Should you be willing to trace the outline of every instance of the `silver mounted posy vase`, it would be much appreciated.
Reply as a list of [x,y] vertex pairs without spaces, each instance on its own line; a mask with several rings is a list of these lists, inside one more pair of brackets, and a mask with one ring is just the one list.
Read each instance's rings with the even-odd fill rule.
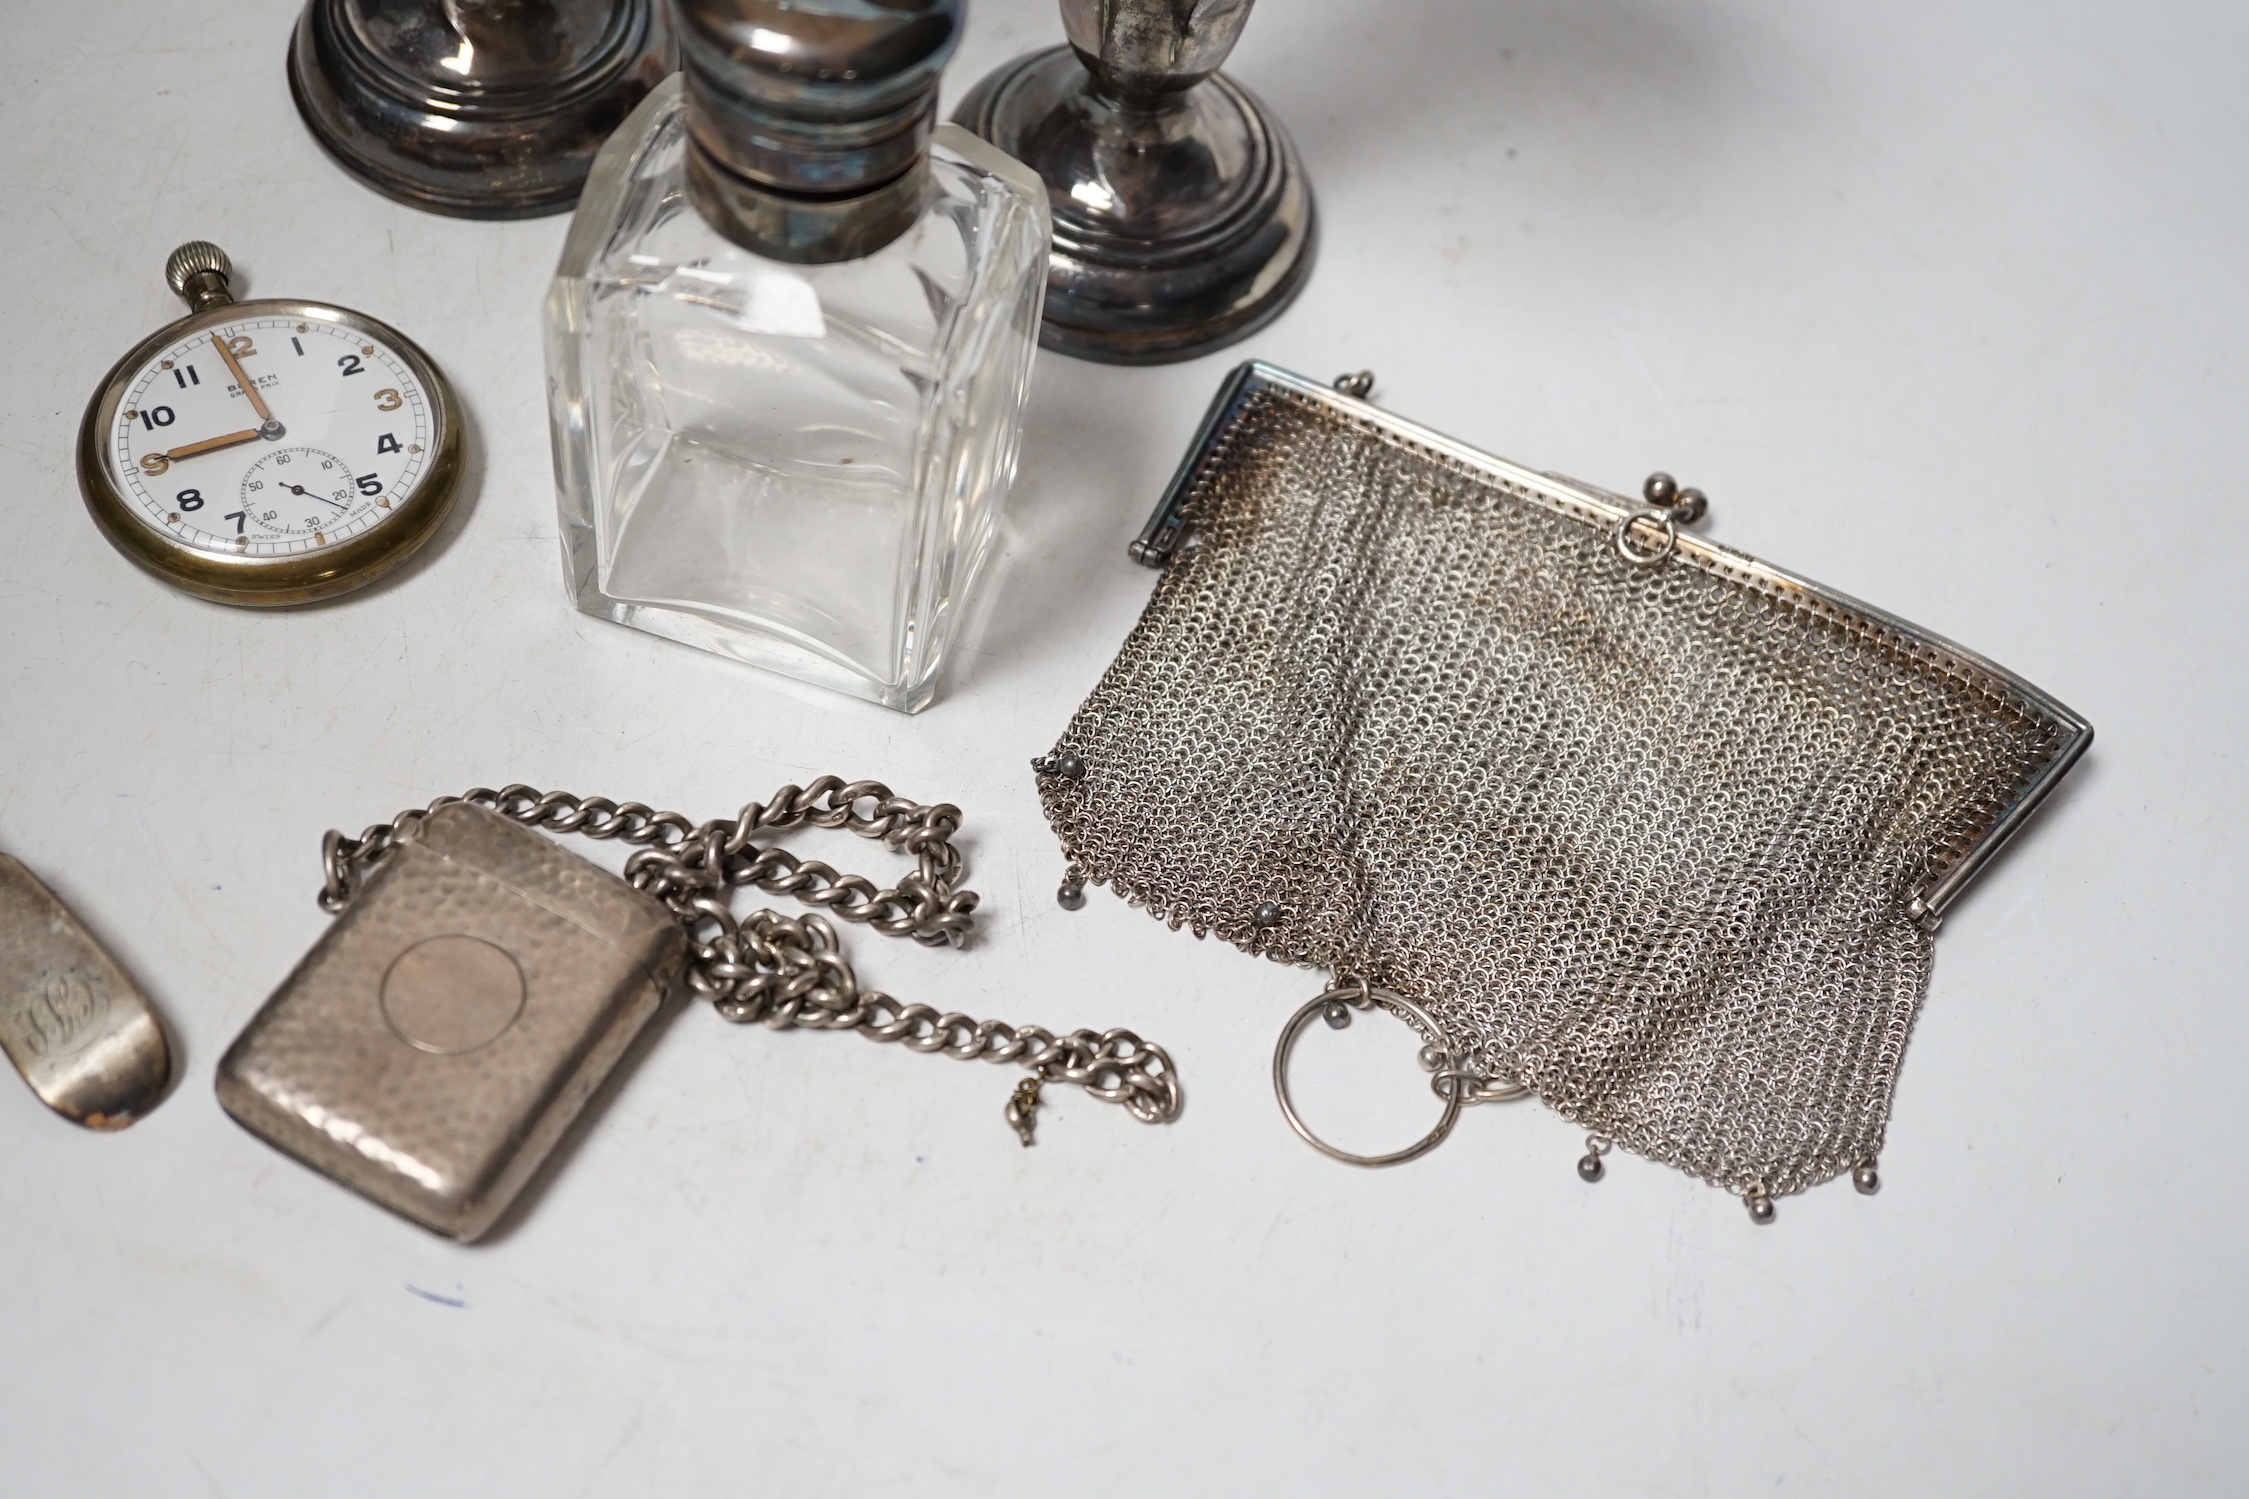
[[656,83],[677,68],[664,0],[308,0],[291,39],[287,72],[296,106],[316,140],[336,161],[376,191],[417,208],[468,218],[505,219],[556,213],[574,205],[599,147]]
[[984,78],[956,110],[957,121],[1031,167],[1047,185],[1054,226],[1041,343],[1064,354],[1112,363],[1159,363],[1189,358],[1248,336],[1280,313],[1299,292],[1315,258],[1317,217],[1305,171],[1286,133],[1252,94],[1218,71],[1247,21],[1254,0],[1060,0],[1068,44],[1018,58]]

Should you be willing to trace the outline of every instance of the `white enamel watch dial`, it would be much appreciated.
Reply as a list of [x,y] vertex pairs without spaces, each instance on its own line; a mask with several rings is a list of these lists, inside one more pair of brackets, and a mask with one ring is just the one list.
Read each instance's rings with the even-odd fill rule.
[[197,242],[175,251],[166,275],[196,311],[128,354],[97,395],[81,431],[80,476],[89,507],[109,538],[132,559],[187,590],[228,603],[286,604],[330,596],[370,582],[397,565],[432,534],[459,486],[459,423],[452,395],[428,358],[393,329],[339,307],[287,301],[232,302],[224,290],[230,267],[217,247]]
[[109,454],[118,483],[135,501],[135,518],[186,545],[233,554],[270,556],[306,553],[383,524],[428,466],[432,423],[430,395],[397,352],[339,324],[253,316],[228,319],[168,346],[129,375]]

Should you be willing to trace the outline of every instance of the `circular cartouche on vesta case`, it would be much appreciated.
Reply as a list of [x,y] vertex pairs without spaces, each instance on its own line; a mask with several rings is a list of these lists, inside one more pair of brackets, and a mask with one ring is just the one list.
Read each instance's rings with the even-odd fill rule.
[[362,314],[328,304],[280,300],[234,301],[227,289],[232,266],[218,246],[195,241],[172,252],[166,280],[192,309],[189,316],[152,335],[118,362],[90,403],[79,433],[78,466],[82,494],[102,533],[130,560],[187,592],[230,605],[275,606],[312,602],[362,587],[395,569],[430,539],[452,506],[461,478],[461,419],[455,395],[428,356],[397,331]]
[[524,1008],[526,985],[520,967],[508,952],[487,940],[463,933],[427,938],[396,958],[384,977],[379,1001],[387,1024],[399,1038],[419,1050],[440,1055],[461,1055],[485,1046],[512,1027]]

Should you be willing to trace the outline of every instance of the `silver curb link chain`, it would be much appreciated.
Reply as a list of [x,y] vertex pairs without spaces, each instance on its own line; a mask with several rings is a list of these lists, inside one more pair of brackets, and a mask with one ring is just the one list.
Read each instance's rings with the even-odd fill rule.
[[[398,843],[412,840],[426,815],[455,801],[477,805],[530,827],[634,845],[624,878],[673,910],[689,937],[686,983],[728,1020],[785,1029],[855,1030],[868,1038],[960,1059],[1019,1064],[1031,1073],[1012,1093],[1004,1114],[1025,1145],[1031,1145],[1040,1087],[1071,1084],[1152,1124],[1176,1119],[1184,1100],[1176,1068],[1166,1050],[1126,1029],[1053,1031],[946,1012],[860,987],[829,921],[818,913],[791,918],[768,908],[738,919],[731,910],[732,891],[747,886],[774,895],[792,895],[837,917],[928,946],[961,946],[972,930],[978,894],[956,887],[965,865],[952,840],[963,814],[951,804],[922,805],[897,796],[879,782],[822,776],[806,787],[785,785],[764,803],[750,802],[736,817],[692,824],[681,814],[517,784],[442,798],[350,838],[333,829],[324,836],[322,910],[339,914]],[[842,828],[916,858],[916,867],[889,889],[752,838],[801,826]]]

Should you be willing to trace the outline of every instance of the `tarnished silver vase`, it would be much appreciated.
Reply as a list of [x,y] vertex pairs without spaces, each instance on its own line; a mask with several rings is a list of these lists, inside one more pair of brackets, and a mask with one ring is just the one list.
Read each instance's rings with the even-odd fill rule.
[[1113,363],[1159,363],[1188,358],[1243,338],[1279,315],[1299,291],[1315,259],[1316,219],[1310,184],[1287,134],[1252,94],[1218,71],[1249,17],[1253,0],[1061,0],[1067,45],[1021,56],[983,79],[955,112],[957,121],[1032,167],[1047,184],[1054,225],[1042,344],[1065,354]]

